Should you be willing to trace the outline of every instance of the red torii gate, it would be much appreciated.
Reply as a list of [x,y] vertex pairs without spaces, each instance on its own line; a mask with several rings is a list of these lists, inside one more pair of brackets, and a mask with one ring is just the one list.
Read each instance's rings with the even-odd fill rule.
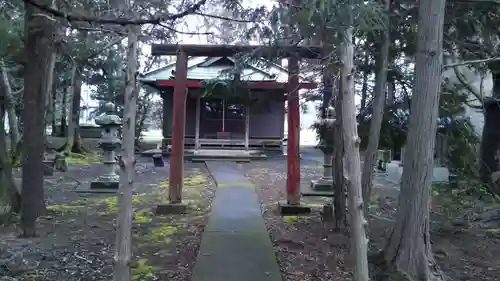
[[[304,211],[299,208],[301,195],[300,190],[300,119],[299,88],[312,88],[310,83],[299,84],[299,58],[320,59],[322,48],[318,46],[307,46],[285,45],[275,47],[254,45],[207,45],[153,44],[151,50],[152,56],[176,56],[175,81],[169,83],[174,84],[169,86],[174,86],[173,98],[172,135],[168,194],[170,206],[168,209],[173,210],[172,206],[180,205],[183,179],[185,119],[186,109],[185,104],[186,90],[189,86],[194,87],[199,87],[199,82],[187,81],[187,62],[188,56],[203,56],[212,57],[233,56],[239,53],[250,53],[254,56],[265,57],[277,57],[288,58],[288,83],[270,82],[254,83],[253,88],[277,88],[286,87],[287,92],[288,115],[287,182],[287,194],[286,203],[280,205],[282,213],[295,213]],[[190,85],[197,82],[197,85]]]

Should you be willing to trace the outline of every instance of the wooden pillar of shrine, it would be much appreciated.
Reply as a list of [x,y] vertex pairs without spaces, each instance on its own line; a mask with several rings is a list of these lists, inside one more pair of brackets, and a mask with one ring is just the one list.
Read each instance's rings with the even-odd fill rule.
[[186,100],[187,64],[187,55],[180,49],[177,54],[175,78],[175,83],[173,97],[172,128],[172,142],[170,162],[169,181],[168,198],[170,204],[174,204],[181,203],[182,197],[183,175],[184,153],[184,145],[186,110]]
[[297,58],[290,57],[288,61],[287,108],[288,128],[287,166],[287,203],[291,205],[299,205],[301,196],[300,191],[300,121],[299,88],[299,66]]
[[199,150],[200,148],[200,121],[201,115],[200,117],[201,109],[201,96],[197,96],[196,99],[196,111],[195,116],[196,114],[195,129],[195,150]]

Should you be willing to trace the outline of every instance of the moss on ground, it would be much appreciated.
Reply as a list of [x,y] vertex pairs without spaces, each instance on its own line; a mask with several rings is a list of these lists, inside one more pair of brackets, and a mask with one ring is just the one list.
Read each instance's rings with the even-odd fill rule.
[[144,209],[136,212],[135,212],[133,220],[134,223],[151,223],[153,220],[151,216],[152,215],[149,209]]
[[160,268],[155,266],[148,265],[148,260],[146,259],[140,259],[133,263],[131,267],[132,279],[134,281],[141,281],[152,280],[156,277],[156,273],[160,271]]
[[488,229],[488,234],[493,237],[499,237],[500,239],[500,228],[491,228],[493,229]]
[[299,219],[298,218],[297,216],[285,216],[284,219],[284,223],[286,224],[290,224],[297,223]]
[[[105,206],[106,210],[102,213],[105,214],[116,213],[118,210],[118,197],[114,196],[110,197],[107,197],[95,200],[91,200],[94,202],[90,202],[90,205],[103,206]],[[132,205],[136,206],[141,204],[145,202],[144,198],[143,197],[145,196],[137,195],[133,195],[132,201]]]
[[[186,187],[196,187],[204,185],[208,183],[209,181],[208,177],[204,174],[200,172],[197,172],[192,175],[185,177],[183,181],[183,185]],[[169,184],[169,180],[170,179],[166,178],[162,180],[161,180],[159,184],[159,186],[163,189],[164,189],[168,188]]]
[[150,245],[155,245],[168,244],[171,240],[170,236],[178,232],[178,228],[167,223],[163,222],[158,225],[158,226],[150,228],[148,232],[144,235],[138,235],[137,237],[140,242]]
[[79,205],[63,204],[58,204],[56,205],[51,205],[47,206],[47,209],[51,211],[62,213],[79,212],[84,206]]
[[94,164],[102,163],[102,159],[101,155],[94,153],[82,154],[74,153],[70,153],[70,155],[64,159],[68,165],[84,165],[86,166]]

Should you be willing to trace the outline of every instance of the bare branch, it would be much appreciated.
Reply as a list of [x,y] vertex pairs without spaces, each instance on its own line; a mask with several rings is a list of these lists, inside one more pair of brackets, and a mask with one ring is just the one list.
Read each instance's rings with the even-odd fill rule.
[[193,14],[199,15],[222,20],[229,21],[244,23],[254,23],[255,21],[240,19],[236,19],[222,16],[210,14],[206,14],[201,12],[194,12]]
[[190,35],[213,35],[213,33],[211,32],[186,32],[178,30],[175,29],[165,25],[161,23],[159,23],[158,26],[160,26],[173,32],[181,34]]
[[100,17],[82,15],[68,14],[64,12],[58,10],[46,5],[38,3],[37,0],[23,0],[24,2],[53,15],[57,17],[63,18],[71,22],[85,22],[101,24],[131,25],[156,24],[167,21],[173,21],[194,13],[198,10],[205,4],[207,0],[201,0],[190,6],[182,12],[175,14],[165,14],[158,16],[152,17],[145,19],[140,19],[134,20],[127,18],[122,18]]
[[465,61],[454,63],[448,64],[443,66],[443,70],[450,69],[448,68],[453,68],[459,66],[472,65],[476,64],[487,63],[496,61],[500,61],[500,57],[494,57],[492,58],[482,59]]
[[454,67],[454,73],[460,83],[478,100],[482,102],[481,94],[471,85],[465,76],[460,70],[458,67]]

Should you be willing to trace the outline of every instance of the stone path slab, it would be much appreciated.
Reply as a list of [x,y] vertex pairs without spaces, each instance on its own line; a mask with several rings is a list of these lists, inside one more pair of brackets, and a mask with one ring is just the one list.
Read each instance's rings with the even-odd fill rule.
[[275,252],[262,216],[260,204],[257,194],[252,184],[236,167],[236,163],[209,161],[205,164],[217,183],[217,189],[215,198],[212,204],[212,213],[204,232],[199,252],[192,276],[191,281],[281,281],[281,274],[276,259]]

